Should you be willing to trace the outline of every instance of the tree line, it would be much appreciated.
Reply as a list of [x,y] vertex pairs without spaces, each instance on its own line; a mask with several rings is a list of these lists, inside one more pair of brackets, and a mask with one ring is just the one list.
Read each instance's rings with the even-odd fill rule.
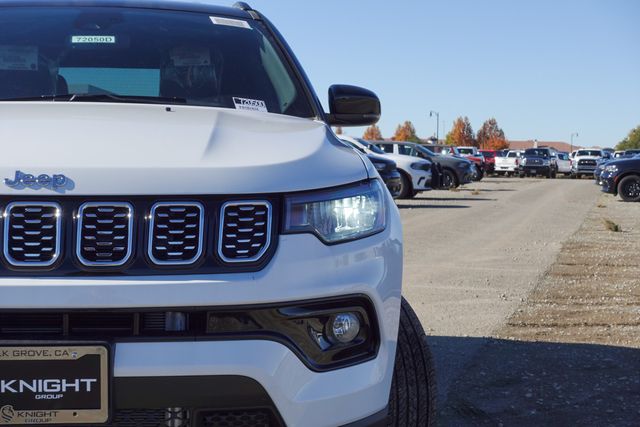
[[637,126],[629,132],[626,138],[621,141],[616,147],[616,150],[621,151],[632,149],[640,149],[640,126]]
[[[457,118],[454,123],[451,130],[445,137],[445,144],[455,146],[473,146],[481,149],[498,150],[508,148],[509,144],[504,132],[499,126],[495,118],[491,118],[485,121],[476,134],[474,132],[467,116]],[[406,121],[402,124],[398,125],[394,134],[391,139],[395,141],[423,142],[418,136],[415,128],[411,121]],[[378,126],[372,125],[366,129],[363,135],[363,139],[368,140],[382,140],[384,139]]]

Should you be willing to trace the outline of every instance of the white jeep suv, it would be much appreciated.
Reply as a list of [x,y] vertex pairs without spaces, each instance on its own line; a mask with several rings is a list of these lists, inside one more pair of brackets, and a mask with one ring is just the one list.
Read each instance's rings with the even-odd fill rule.
[[280,34],[265,17],[242,2],[232,8],[216,7],[200,1],[0,0],[0,137],[4,143],[0,166],[0,210],[0,424],[210,427],[217,426],[421,426],[433,422],[431,368],[424,333],[416,317],[401,296],[403,243],[399,213],[374,168],[336,138],[329,126],[363,126],[379,120],[380,102],[372,92],[351,86],[332,86],[329,92],[330,113],[325,113],[305,74]]

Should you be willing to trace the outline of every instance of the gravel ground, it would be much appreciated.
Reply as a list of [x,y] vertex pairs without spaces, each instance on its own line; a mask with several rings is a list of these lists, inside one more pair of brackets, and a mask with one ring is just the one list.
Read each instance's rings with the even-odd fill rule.
[[[431,336],[439,385],[440,425],[639,425],[640,415],[640,290],[638,260],[640,245],[640,205],[622,203],[607,195],[602,195],[590,180],[553,180],[488,179],[457,192],[429,192],[413,201],[401,203],[406,243],[405,293]],[[604,217],[620,225],[623,232],[612,233],[603,224]]]

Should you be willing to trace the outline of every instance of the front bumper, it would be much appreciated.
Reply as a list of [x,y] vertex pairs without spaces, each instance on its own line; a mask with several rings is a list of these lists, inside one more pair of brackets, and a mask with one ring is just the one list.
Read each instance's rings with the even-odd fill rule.
[[391,171],[378,171],[382,179],[390,193],[391,193],[392,197],[396,198],[400,194],[401,186],[401,178],[400,173],[396,170]]
[[[187,276],[30,278],[8,277],[0,278],[0,311],[22,310],[108,309],[174,307],[237,306],[311,300],[354,294],[367,295],[376,311],[380,342],[376,358],[363,363],[325,372],[314,371],[286,346],[279,342],[267,340],[211,340],[188,338],[176,341],[145,340],[113,343],[113,371],[116,408],[119,397],[118,382],[136,378],[172,382],[182,377],[217,378],[228,376],[250,378],[263,388],[283,422],[289,426],[339,426],[356,422],[384,411],[387,406],[394,365],[400,307],[402,272],[402,236],[399,216],[394,204],[389,202],[389,225],[385,231],[365,239],[328,247],[311,235],[282,235],[276,252],[270,263],[260,272],[211,275],[191,275]],[[215,398],[197,404],[199,408],[216,406]],[[252,407],[262,405],[257,401],[244,403]],[[141,406],[145,401],[139,400],[129,406]],[[152,406],[170,404],[164,400]]]
[[550,166],[546,165],[521,165],[519,168],[519,173],[526,175],[545,175],[549,174],[550,170]]
[[431,188],[432,174],[431,170],[413,169],[411,171],[413,189],[416,191],[430,190]]
[[618,191],[617,186],[617,177],[615,174],[607,172],[603,172],[600,177],[601,190],[606,193],[617,195]]
[[575,174],[592,174],[596,171],[596,166],[581,166],[575,167],[575,165],[572,169],[572,173]]

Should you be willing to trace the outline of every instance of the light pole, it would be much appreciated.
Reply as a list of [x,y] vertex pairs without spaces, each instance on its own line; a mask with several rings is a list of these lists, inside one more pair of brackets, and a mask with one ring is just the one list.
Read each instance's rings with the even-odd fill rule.
[[433,117],[434,115],[436,116],[437,128],[437,133],[436,135],[437,141],[439,144],[439,127],[440,121],[439,116],[439,112],[438,112],[431,110],[429,114],[429,117]]
[[573,152],[573,143],[574,137],[579,137],[579,135],[577,132],[573,133],[572,133],[570,137],[571,143],[570,142],[571,148],[570,152]]

